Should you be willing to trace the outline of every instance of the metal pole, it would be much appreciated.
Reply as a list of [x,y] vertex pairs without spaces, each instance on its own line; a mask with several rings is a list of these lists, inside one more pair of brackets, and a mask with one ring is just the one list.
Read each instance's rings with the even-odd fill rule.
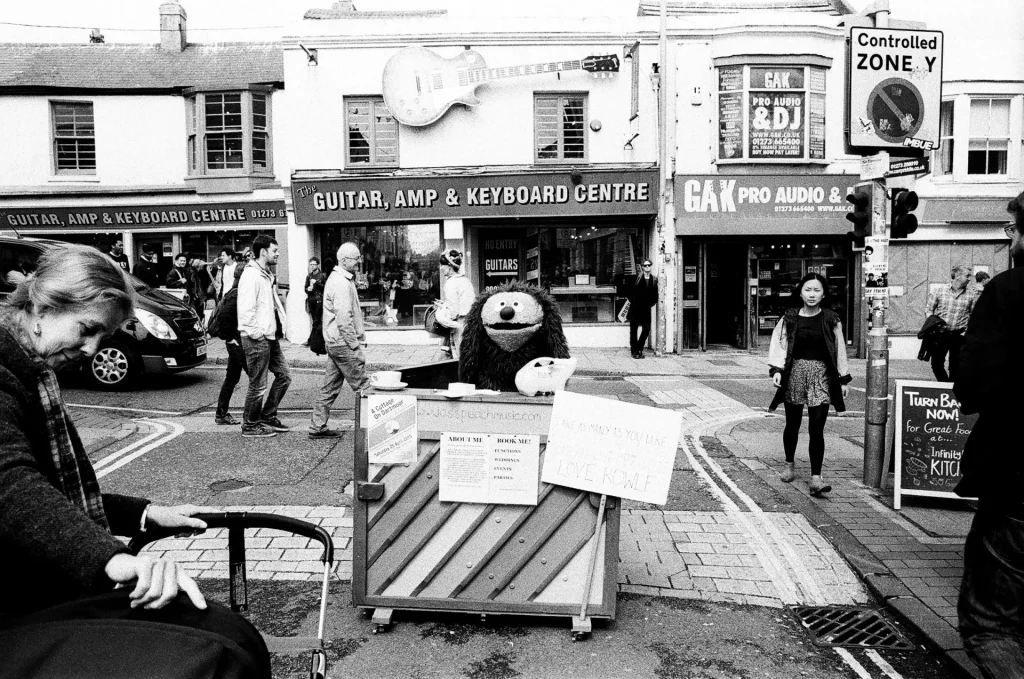
[[[885,435],[888,416],[888,368],[889,360],[888,339],[885,315],[885,302],[879,298],[871,301],[871,328],[868,334],[867,371],[863,481],[866,486],[880,489],[883,473],[882,464],[884,456]],[[885,236],[888,219],[888,202],[886,194],[886,181],[876,181],[872,193],[872,236]],[[888,27],[889,6],[887,0],[875,3],[874,23],[876,27]]]

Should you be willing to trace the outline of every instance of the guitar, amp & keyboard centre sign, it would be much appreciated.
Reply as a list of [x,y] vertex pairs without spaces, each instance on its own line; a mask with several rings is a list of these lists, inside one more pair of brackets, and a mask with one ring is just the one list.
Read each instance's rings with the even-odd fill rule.
[[659,194],[658,172],[655,168],[642,170],[529,173],[508,175],[363,177],[292,180],[293,204],[297,222],[301,224],[352,222],[384,222],[506,217],[567,217],[621,215],[653,215],[657,213]]

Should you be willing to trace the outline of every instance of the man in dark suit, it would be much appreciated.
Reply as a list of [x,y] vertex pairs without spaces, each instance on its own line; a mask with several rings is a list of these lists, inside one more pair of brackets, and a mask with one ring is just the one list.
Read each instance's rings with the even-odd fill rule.
[[955,491],[962,497],[978,497],[978,510],[966,540],[963,578],[958,605],[960,631],[966,649],[986,677],[1024,677],[1024,511],[1024,459],[1020,447],[1019,405],[1024,376],[1024,259],[1024,191],[1007,206],[1015,220],[1005,228],[1011,239],[1010,251],[1015,267],[992,278],[976,303],[968,323],[954,388],[962,412],[980,414],[964,448],[961,464],[963,477]]

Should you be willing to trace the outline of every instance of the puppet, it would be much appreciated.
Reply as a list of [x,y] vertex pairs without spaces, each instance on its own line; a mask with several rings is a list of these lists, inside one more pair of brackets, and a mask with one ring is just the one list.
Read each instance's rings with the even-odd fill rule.
[[477,389],[491,389],[503,391],[517,391],[515,380],[517,373],[529,362],[540,357],[569,358],[569,351],[557,305],[549,294],[535,286],[517,282],[511,282],[481,293],[474,302],[465,320],[459,367],[459,381],[477,384]]

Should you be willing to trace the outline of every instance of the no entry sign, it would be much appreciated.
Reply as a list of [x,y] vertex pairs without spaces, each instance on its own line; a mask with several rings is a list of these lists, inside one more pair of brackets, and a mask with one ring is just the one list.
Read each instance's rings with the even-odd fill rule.
[[850,147],[887,148],[902,147],[933,150],[939,147],[939,115],[941,99],[943,35],[940,31],[853,27],[851,31],[849,59],[849,109]]

